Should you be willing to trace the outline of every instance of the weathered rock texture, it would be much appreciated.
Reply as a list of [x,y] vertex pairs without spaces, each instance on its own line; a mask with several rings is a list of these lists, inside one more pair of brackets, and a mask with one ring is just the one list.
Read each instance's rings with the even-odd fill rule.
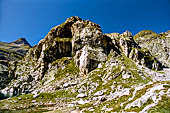
[[21,38],[19,38],[19,39],[13,42],[9,43],[0,42],[0,89],[5,88],[8,83],[9,83],[12,78],[15,78],[14,73],[14,69],[15,71],[17,61],[22,59],[28,50],[31,46],[30,45],[26,40],[27,39]]
[[169,32],[161,33],[162,34],[157,34],[153,32],[148,30],[143,30],[145,31],[142,31],[135,35],[135,40],[142,48],[146,48],[150,51],[152,55],[156,57],[165,67],[169,67],[170,65],[170,56],[169,58],[170,52],[170,37]]
[[[163,99],[167,99],[170,103],[170,89],[169,82],[170,78],[169,59],[169,45],[170,33],[169,31],[164,33],[158,34],[149,30],[142,31],[134,36],[128,31],[126,31],[121,34],[117,33],[103,34],[99,25],[88,20],[83,20],[78,17],[70,17],[63,23],[51,29],[47,35],[38,44],[31,48],[24,58],[16,63],[13,67],[15,71],[13,74],[15,77],[8,85],[5,89],[1,90],[0,96],[11,96],[25,94],[22,96],[11,98],[23,104],[18,104],[14,101],[2,100],[0,103],[0,110],[3,109],[27,108],[33,106],[52,106],[60,110],[55,112],[68,112],[70,109],[79,108],[73,111],[90,112],[149,112],[154,109],[154,112],[157,112],[157,108],[161,108],[163,104],[166,108],[162,110],[168,111],[170,107]],[[15,43],[19,44],[24,43],[16,41]]]

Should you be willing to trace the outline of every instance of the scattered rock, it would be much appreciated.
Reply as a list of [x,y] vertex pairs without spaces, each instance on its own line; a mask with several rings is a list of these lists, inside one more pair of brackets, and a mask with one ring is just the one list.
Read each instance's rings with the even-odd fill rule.
[[88,103],[89,103],[86,99],[85,101],[81,99],[78,101],[77,102],[77,103],[82,105]]
[[102,91],[98,91],[93,95],[96,96],[100,96],[104,94],[104,92]]
[[82,93],[80,94],[79,95],[78,93],[77,98],[82,98],[87,97],[87,95]]

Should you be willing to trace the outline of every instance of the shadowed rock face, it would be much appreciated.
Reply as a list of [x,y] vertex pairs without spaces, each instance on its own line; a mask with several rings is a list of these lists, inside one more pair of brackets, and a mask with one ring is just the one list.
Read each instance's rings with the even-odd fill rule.
[[[169,83],[170,78],[169,74],[170,70],[168,65],[169,57],[164,57],[169,55],[169,32],[158,34],[151,31],[143,31],[133,37],[132,32],[126,31],[121,34],[117,33],[103,34],[103,33],[99,25],[88,20],[83,20],[80,18],[75,16],[69,18],[63,23],[51,29],[47,35],[36,45],[30,49],[22,60],[7,64],[4,62],[8,58],[0,54],[0,63],[3,65],[2,68],[3,73],[10,72],[5,74],[16,78],[11,82],[9,82],[8,86],[0,91],[0,96],[4,98],[16,95],[32,93],[34,95],[28,98],[26,103],[30,103],[25,107],[29,107],[36,104],[37,106],[48,105],[48,101],[56,103],[60,105],[59,101],[64,100],[63,110],[67,106],[79,107],[80,110],[98,112],[105,111],[122,112],[127,111],[131,112],[135,111],[139,112],[140,110],[145,111],[149,110],[150,98],[154,103],[154,105],[158,104],[158,100],[161,100],[162,96],[166,96],[170,91],[169,86],[164,86]],[[28,45],[24,38],[17,40],[9,44],[18,45]],[[3,105],[0,100],[0,110],[5,109],[7,105]],[[4,54],[9,54],[10,51],[0,50]],[[23,103],[24,99],[19,99],[17,96],[16,98]],[[7,106],[13,110],[15,106]],[[144,96],[147,96],[146,100],[142,100]],[[17,52],[21,52],[24,50],[17,50]],[[159,51],[159,46],[163,50]],[[17,106],[24,107],[16,103]],[[8,100],[2,101],[8,103]],[[12,57],[9,59],[17,59]],[[8,71],[9,67],[12,71]],[[37,104],[35,100],[31,100],[36,98]],[[167,70],[163,67],[168,67]],[[160,92],[156,90],[161,90]],[[106,108],[110,106],[111,108]],[[8,67],[8,69],[4,67]]]

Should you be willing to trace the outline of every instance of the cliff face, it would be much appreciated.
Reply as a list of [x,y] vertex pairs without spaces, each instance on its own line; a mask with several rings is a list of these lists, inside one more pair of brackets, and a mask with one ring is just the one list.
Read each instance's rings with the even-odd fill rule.
[[[139,44],[142,48],[146,48],[150,51],[152,55],[156,57],[164,66],[169,67],[170,67],[170,56],[169,58],[170,50],[170,42],[169,44],[170,40],[170,34],[169,36],[170,32],[168,31],[163,33],[157,34],[151,31],[146,30],[142,31],[137,34],[133,37],[138,37],[135,39],[138,44],[139,42]],[[148,33],[149,32],[151,33]]]
[[[23,59],[14,64],[15,70],[13,73],[14,78],[5,89],[1,90],[2,97],[5,97],[17,95],[19,97],[13,97],[10,103],[7,98],[0,102],[1,109],[14,109],[18,108],[23,109],[32,106],[46,106],[50,105],[56,108],[61,112],[65,110],[68,112],[73,110],[75,112],[100,112],[104,111],[109,112],[146,112],[152,110],[156,110],[162,105],[166,106],[164,110],[169,110],[168,106],[164,100],[165,99],[170,100],[167,95],[170,95],[169,83],[170,77],[169,75],[170,71],[168,61],[169,63],[169,45],[170,33],[168,32],[157,34],[151,31],[142,31],[134,36],[134,38],[128,30],[121,34],[117,33],[103,34],[99,25],[88,20],[83,20],[78,17],[70,17],[63,23],[51,29],[47,36],[43,39],[35,46],[31,48]],[[15,40],[14,44],[22,44]],[[17,99],[18,103],[14,103]]]
[[15,65],[17,61],[22,59],[27,52],[31,46],[30,45],[26,40],[27,39],[21,38],[19,38],[19,39],[13,42],[9,43],[0,42],[0,89],[5,88],[8,83],[9,83],[11,79],[15,78],[14,74],[13,70],[14,71],[16,67],[15,66]]

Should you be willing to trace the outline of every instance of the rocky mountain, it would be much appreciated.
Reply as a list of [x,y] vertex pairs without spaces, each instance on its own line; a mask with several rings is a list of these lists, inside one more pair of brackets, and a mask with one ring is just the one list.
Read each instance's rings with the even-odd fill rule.
[[[119,112],[117,113],[138,112],[142,113],[149,112],[157,112],[166,113],[170,112],[170,86],[169,49],[170,32],[168,31],[164,33],[157,34],[149,30],[145,30],[140,32],[134,36],[128,30],[121,34],[118,33],[104,34],[99,25],[88,20],[83,20],[80,18],[75,16],[69,18],[63,23],[51,29],[47,35],[36,45],[29,50],[24,58],[16,62],[12,69],[13,75],[14,76],[7,86],[0,91],[1,98],[5,98],[9,97],[11,98],[0,100],[0,111],[5,112],[11,111],[12,112],[53,112],[88,113],[104,113]],[[20,41],[15,41],[14,44],[27,44]],[[8,68],[12,68],[10,64]]]
[[11,79],[15,78],[14,74],[12,70],[14,67],[15,69],[15,63],[16,65],[17,61],[22,59],[27,52],[31,46],[26,40],[27,39],[21,38],[19,38],[19,39],[13,42],[9,43],[0,42],[0,89],[5,88],[8,83],[9,83]]

